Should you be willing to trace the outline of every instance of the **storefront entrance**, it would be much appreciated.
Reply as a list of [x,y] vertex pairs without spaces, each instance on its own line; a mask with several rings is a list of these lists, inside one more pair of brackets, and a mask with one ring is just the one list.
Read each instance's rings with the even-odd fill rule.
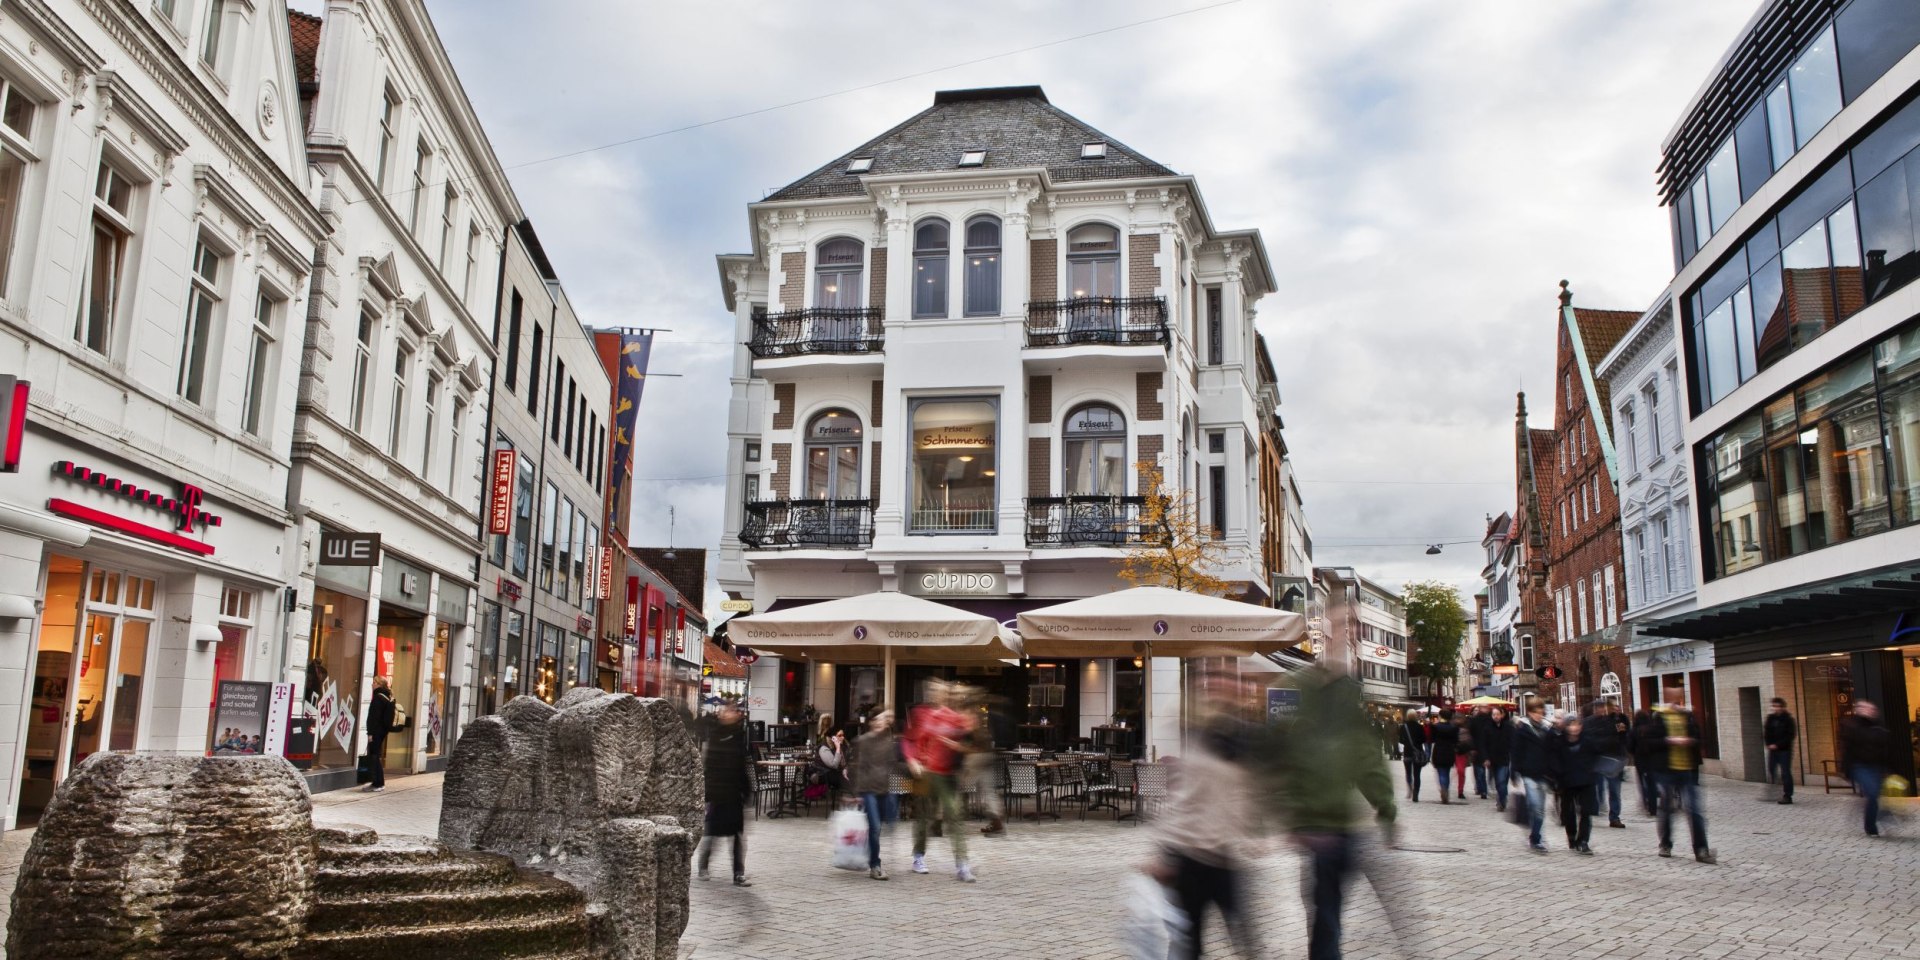
[[159,592],[155,580],[57,555],[50,559],[30,696],[19,814],[21,824],[35,821],[59,784],[79,762],[99,750],[130,751],[139,747],[149,654]]
[[393,606],[383,606],[377,628],[375,674],[388,678],[397,707],[408,715],[409,724],[405,729],[394,731],[386,740],[385,767],[388,772],[413,772],[412,759],[415,724],[422,720],[418,697],[422,655],[424,615]]

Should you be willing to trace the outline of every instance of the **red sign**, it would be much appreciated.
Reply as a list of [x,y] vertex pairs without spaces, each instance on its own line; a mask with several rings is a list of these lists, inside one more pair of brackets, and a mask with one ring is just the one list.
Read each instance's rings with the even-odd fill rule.
[[19,466],[24,437],[26,417],[30,396],[30,383],[10,375],[0,375],[0,472],[14,472]]
[[516,463],[516,451],[512,449],[495,450],[491,479],[489,515],[489,533],[503,536],[511,532],[513,508],[513,487]]
[[375,675],[384,677],[391,681],[394,671],[395,649],[393,637],[377,636]]
[[585,634],[589,634],[593,632],[593,620],[583,615],[577,616],[576,625],[578,632]]
[[629,603],[626,609],[624,631],[626,637],[631,638],[635,635],[637,623],[637,604],[633,603]]
[[498,595],[505,598],[511,602],[518,602],[522,597],[522,586],[518,583],[503,576],[498,579],[497,588]]
[[599,574],[596,596],[597,599],[609,599],[611,595],[611,589],[613,577],[613,567],[614,549],[611,545],[601,546]]
[[212,555],[215,550],[214,546],[181,534],[194,532],[196,524],[203,528],[222,525],[222,518],[200,510],[203,495],[200,487],[185,483],[179,484],[181,492],[178,497],[170,497],[109,476],[89,468],[77,466],[68,460],[54,464],[55,473],[79,483],[89,484],[137,503],[175,516],[175,531],[144,523],[61,498],[48,499],[48,511],[200,555]]
[[1378,646],[1375,651],[1376,657],[1380,659],[1390,659],[1392,652],[1387,646]]

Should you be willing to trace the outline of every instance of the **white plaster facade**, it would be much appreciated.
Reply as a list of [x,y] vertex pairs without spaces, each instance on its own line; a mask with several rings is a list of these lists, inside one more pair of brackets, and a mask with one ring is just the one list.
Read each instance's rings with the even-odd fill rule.
[[[396,699],[418,723],[388,741],[388,769],[423,770],[444,763],[450,717],[459,716],[473,644],[485,443],[484,412],[496,357],[493,335],[504,229],[523,218],[420,0],[331,0],[325,9],[316,56],[318,78],[307,133],[316,200],[333,230],[315,258],[288,502],[299,504],[297,611],[286,657],[290,678],[304,681],[307,700],[318,700],[331,683],[355,732],[328,738],[309,781],[318,789],[352,784],[358,720],[370,694],[376,655],[393,651]],[[323,532],[381,534],[382,558],[370,574],[316,563]],[[388,580],[397,575],[415,590],[400,594]],[[329,580],[327,596],[315,604],[316,583]]]
[[[764,610],[781,600],[836,597],[886,589],[926,593],[921,578],[931,571],[985,574],[994,579],[981,593],[1004,599],[1001,609],[1093,595],[1125,586],[1115,575],[1120,546],[1079,542],[1047,545],[1044,508],[1029,500],[1063,496],[1064,420],[1095,403],[1122,419],[1123,469],[1107,495],[1139,496],[1138,460],[1154,462],[1171,488],[1197,497],[1202,519],[1219,518],[1227,562],[1215,573],[1263,598],[1269,582],[1261,558],[1257,442],[1272,409],[1262,398],[1254,349],[1253,304],[1273,287],[1258,233],[1215,229],[1191,176],[1061,180],[1047,167],[967,169],[948,162],[941,168],[859,176],[859,195],[763,201],[749,206],[753,251],[719,258],[724,292],[742,344],[755,340],[757,313],[814,309],[822,244],[840,237],[860,243],[860,308],[875,309],[884,344],[865,352],[759,356],[747,345],[736,351],[729,422],[729,501],[717,575],[722,589]],[[915,402],[938,398],[980,399],[992,406],[991,499],[966,533],[915,530],[909,458]],[[871,506],[871,535],[854,544],[756,546],[742,541],[752,502],[780,504],[808,498],[808,426],[829,410],[858,419],[862,438],[848,489]],[[1068,236],[1089,223],[1118,232],[1115,287],[1121,296],[1158,298],[1167,310],[1164,342],[1029,342],[1029,304],[1070,299]],[[1000,224],[998,304],[988,312],[966,310],[961,231],[981,215]],[[939,316],[915,316],[915,232],[936,218],[953,229],[947,307]],[[1177,660],[1154,659],[1152,748],[1178,752],[1181,672]],[[1113,661],[1085,661],[1078,666],[1079,735],[1111,718]],[[768,656],[752,667],[751,719],[778,721],[780,662]],[[1212,295],[1219,298],[1218,348],[1206,338]],[[834,681],[832,666],[808,672],[813,691]],[[1214,495],[1210,469],[1222,469],[1224,496]]]
[[1403,600],[1399,595],[1379,584],[1364,577],[1358,577],[1358,617],[1360,632],[1356,649],[1359,676],[1365,699],[1370,703],[1391,705],[1409,702],[1408,663],[1408,631]]
[[0,82],[5,88],[0,170],[0,372],[32,382],[19,472],[0,474],[0,754],[6,766],[0,813],[7,828],[35,815],[73,764],[98,749],[197,754],[206,750],[215,679],[274,679],[285,628],[281,588],[291,575],[294,520],[285,503],[300,328],[312,252],[325,227],[310,200],[295,81],[282,2],[132,4],[93,0],[23,0],[0,10]]

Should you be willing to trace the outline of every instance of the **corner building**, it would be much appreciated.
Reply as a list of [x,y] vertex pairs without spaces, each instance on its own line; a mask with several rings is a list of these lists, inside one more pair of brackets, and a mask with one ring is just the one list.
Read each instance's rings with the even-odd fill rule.
[[[1252,306],[1274,286],[1258,232],[1217,229],[1195,183],[1053,106],[1037,86],[940,92],[926,110],[749,207],[752,252],[719,257],[724,298],[739,331],[730,412],[730,495],[717,579],[729,595],[752,598],[756,611],[885,589],[929,596],[1009,622],[1022,609],[1118,589],[1117,561],[1138,539],[1148,463],[1171,489],[1197,497],[1200,518],[1227,547],[1221,575],[1255,602],[1269,597],[1259,479],[1259,443],[1277,408],[1278,388],[1262,381]],[[1063,744],[1141,714],[1144,666],[1125,659],[1032,661],[1021,667],[968,668],[964,678],[1004,696],[1012,721],[995,738]],[[761,660],[752,667],[751,719],[770,723],[797,716],[806,704],[839,718],[882,696],[881,668]],[[1136,749],[1178,750],[1182,668],[1177,660],[1155,659],[1152,743],[1128,729]],[[895,679],[897,707],[911,706],[928,677],[956,675],[954,667],[901,666]]]
[[0,373],[31,386],[7,398],[25,413],[24,436],[0,471],[0,758],[0,816],[7,828],[34,822],[65,775],[94,752],[107,751],[203,752],[217,681],[276,679],[297,516],[285,498],[295,427],[295,380],[311,259],[326,227],[308,196],[308,160],[299,128],[298,89],[281,2],[233,3],[183,0],[164,4],[33,2],[8,4],[0,17]]
[[1648,624],[1643,633],[1712,643],[1720,756],[1731,774],[1764,779],[1761,723],[1768,698],[1785,698],[1802,721],[1797,760],[1802,776],[1817,778],[1837,756],[1836,723],[1857,699],[1876,701],[1895,736],[1891,769],[1911,780],[1916,762],[1909,735],[1920,704],[1920,529],[1920,284],[1920,231],[1914,217],[1920,186],[1920,6],[1888,0],[1777,2],[1763,4],[1703,85],[1663,147],[1661,185],[1675,225],[1676,274],[1671,287],[1686,393],[1685,441],[1692,459],[1698,569],[1697,610]]

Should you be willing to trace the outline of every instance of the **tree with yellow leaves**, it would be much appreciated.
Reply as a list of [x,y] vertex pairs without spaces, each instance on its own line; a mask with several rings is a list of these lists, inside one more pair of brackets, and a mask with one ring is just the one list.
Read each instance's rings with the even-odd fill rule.
[[1139,519],[1140,538],[1120,561],[1120,577],[1135,586],[1156,586],[1221,597],[1234,590],[1232,584],[1206,571],[1224,566],[1225,546],[1200,522],[1198,505],[1191,491],[1169,491],[1157,462],[1143,460],[1137,464],[1144,497]]

